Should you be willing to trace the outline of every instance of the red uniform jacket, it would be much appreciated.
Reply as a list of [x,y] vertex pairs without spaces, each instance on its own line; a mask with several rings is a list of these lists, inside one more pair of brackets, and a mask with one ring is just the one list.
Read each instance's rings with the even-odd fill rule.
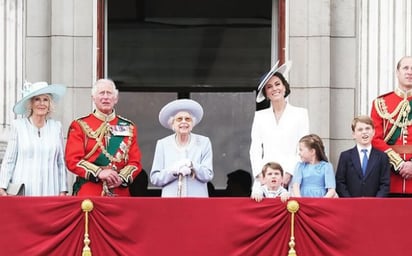
[[[92,114],[76,120],[72,122],[69,129],[65,154],[66,165],[68,169],[82,179],[77,195],[92,195],[97,196],[102,195],[103,183],[96,177],[103,167],[110,166],[119,173],[125,185],[131,183],[141,170],[141,153],[137,143],[137,128],[132,122],[113,113],[107,116],[96,110]],[[129,191],[127,186],[121,186],[112,190],[113,193],[120,196],[129,196]]]
[[391,176],[390,193],[397,193],[412,194],[412,179],[405,180],[396,172],[404,161],[410,161],[412,157],[412,152],[409,150],[404,150],[406,145],[412,145],[412,113],[411,109],[412,93],[406,93],[397,88],[395,91],[378,97],[373,103],[371,114],[375,127],[375,135],[372,142],[373,146],[380,150],[386,152],[393,167],[393,172],[391,172]]

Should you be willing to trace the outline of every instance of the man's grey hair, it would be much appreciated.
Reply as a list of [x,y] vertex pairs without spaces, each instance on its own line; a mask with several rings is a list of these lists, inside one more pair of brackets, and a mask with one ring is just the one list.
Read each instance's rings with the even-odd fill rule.
[[96,81],[93,86],[91,91],[92,95],[92,96],[96,96],[98,86],[103,83],[110,84],[112,86],[114,94],[117,98],[119,92],[113,80],[105,78],[104,78]]

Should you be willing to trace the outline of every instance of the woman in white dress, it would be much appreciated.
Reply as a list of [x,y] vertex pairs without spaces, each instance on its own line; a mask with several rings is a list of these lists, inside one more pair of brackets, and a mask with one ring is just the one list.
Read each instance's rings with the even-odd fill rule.
[[64,159],[64,153],[62,127],[61,122],[51,119],[49,116],[53,110],[54,102],[64,95],[66,88],[61,85],[50,85],[45,82],[32,83],[34,84],[26,83],[23,89],[23,98],[14,105],[13,112],[25,116],[12,121],[9,139],[7,147],[1,167],[0,174],[0,195],[4,196],[8,195],[7,190],[13,184],[24,184],[26,196],[49,196],[66,195],[68,190],[67,181],[67,174]]
[[214,174],[212,164],[212,148],[210,140],[208,137],[192,133],[192,129],[200,122],[203,116],[203,110],[200,104],[195,101],[188,99],[181,99],[170,102],[162,108],[159,114],[159,121],[163,127],[174,130],[173,134],[157,141],[152,168],[150,175],[151,182],[157,186],[162,187],[162,197],[208,197],[207,182],[211,181]]
[[252,125],[251,136],[250,157],[253,174],[255,181],[253,185],[252,192],[258,190],[261,183],[259,179],[262,168],[267,162],[278,162],[284,169],[283,185],[287,187],[293,174],[295,166],[299,160],[297,151],[299,139],[309,133],[309,121],[307,109],[293,106],[285,99],[290,93],[290,86],[284,76],[291,66],[291,62],[287,62],[283,65],[277,68],[277,64],[269,71],[259,85],[256,101],[261,103],[264,99],[270,101],[270,107],[262,110],[256,111]]

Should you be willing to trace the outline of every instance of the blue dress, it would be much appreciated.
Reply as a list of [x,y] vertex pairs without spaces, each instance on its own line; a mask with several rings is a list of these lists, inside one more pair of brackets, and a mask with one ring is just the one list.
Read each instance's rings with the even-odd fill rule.
[[332,164],[328,162],[322,161],[320,163],[314,164],[299,162],[296,167],[292,182],[300,184],[300,191],[302,197],[323,197],[327,193],[327,189],[335,189],[336,186],[335,177]]
[[187,197],[208,197],[207,182],[211,181],[214,175],[213,168],[213,159],[212,148],[210,140],[208,137],[192,133],[191,134],[190,144],[183,148],[179,148],[176,143],[175,133],[157,141],[150,178],[151,182],[156,186],[162,187],[162,197],[178,197],[178,185],[179,187],[178,177],[171,174],[169,170],[176,161],[183,159],[189,159],[192,161],[196,176],[194,177],[185,176],[182,181],[182,196]]

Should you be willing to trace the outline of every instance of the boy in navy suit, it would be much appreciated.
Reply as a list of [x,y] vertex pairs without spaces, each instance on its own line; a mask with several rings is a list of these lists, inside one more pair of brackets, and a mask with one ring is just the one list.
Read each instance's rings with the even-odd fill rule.
[[389,194],[390,174],[390,165],[387,155],[383,152],[373,148],[371,142],[375,132],[374,124],[371,118],[367,116],[360,116],[354,118],[352,122],[352,136],[356,142],[356,146],[341,153],[336,174],[336,191],[340,197],[385,197]]

